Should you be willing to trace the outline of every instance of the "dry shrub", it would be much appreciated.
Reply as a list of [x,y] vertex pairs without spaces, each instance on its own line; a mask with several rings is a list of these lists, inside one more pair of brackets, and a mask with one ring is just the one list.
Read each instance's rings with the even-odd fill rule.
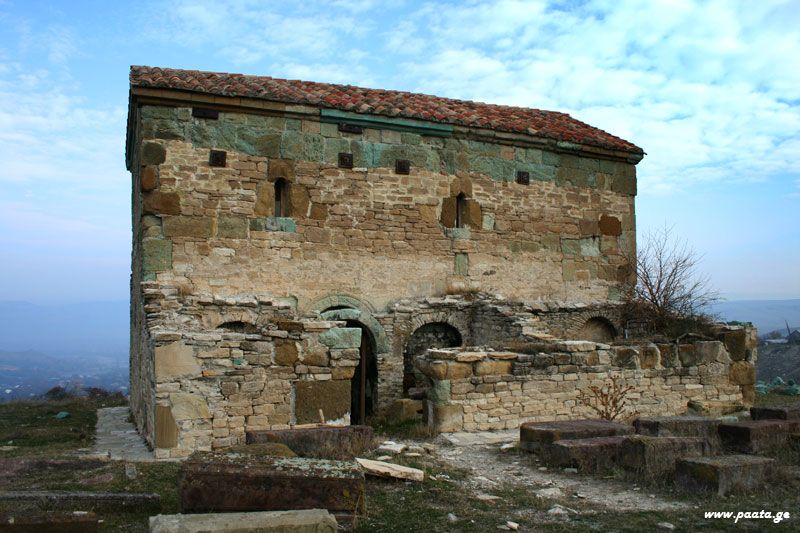
[[[626,412],[628,394],[634,390],[634,387],[626,384],[624,380],[618,376],[613,376],[610,383],[601,387],[595,386],[590,386],[588,390],[580,390],[578,400],[599,415],[601,419],[612,421],[617,419]],[[626,418],[634,416],[636,412],[626,413]]]

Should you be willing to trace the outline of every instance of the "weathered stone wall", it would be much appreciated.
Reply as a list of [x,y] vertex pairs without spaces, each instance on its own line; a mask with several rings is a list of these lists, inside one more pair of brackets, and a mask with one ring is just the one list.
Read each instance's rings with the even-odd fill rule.
[[582,393],[587,393],[592,386],[605,387],[615,378],[635,388],[627,395],[629,408],[641,415],[673,415],[686,413],[688,401],[752,404],[756,356],[753,330],[726,328],[720,331],[719,340],[667,345],[613,346],[583,341],[563,341],[531,347],[538,353],[526,354],[480,350],[434,349],[417,359],[417,367],[430,381],[428,418],[435,430],[450,432],[517,428],[522,422],[581,418],[598,416],[580,400]]
[[[146,165],[142,171],[156,176],[154,187],[144,189],[144,216],[154,215],[152,228],[161,228],[159,248],[145,251],[163,258],[148,275],[175,284],[187,283],[196,289],[221,295],[266,290],[278,297],[294,297],[302,308],[332,293],[354,295],[380,309],[401,298],[438,295],[454,289],[477,289],[525,298],[595,301],[616,297],[618,287],[626,273],[624,256],[634,240],[634,165],[477,141],[366,128],[361,135],[338,132],[335,123],[220,112],[219,120],[192,118],[189,108],[144,107],[139,128],[144,136],[144,153],[166,151],[163,162]],[[469,228],[450,232],[442,227],[451,201],[461,192],[470,199]],[[282,176],[289,184],[289,217],[274,218],[274,181]],[[209,152],[210,148],[226,150],[226,167],[209,167]],[[397,157],[411,160],[411,175],[395,174],[394,164]],[[353,153],[355,169],[337,167],[338,152]],[[516,170],[530,172],[530,186],[513,183]],[[171,245],[171,263],[166,251]]]

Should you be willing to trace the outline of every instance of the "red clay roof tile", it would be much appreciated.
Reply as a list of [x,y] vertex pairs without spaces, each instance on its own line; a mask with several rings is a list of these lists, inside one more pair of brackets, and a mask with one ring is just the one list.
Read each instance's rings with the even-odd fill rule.
[[577,120],[564,113],[534,109],[459,100],[407,92],[362,88],[353,86],[280,79],[272,77],[161,68],[142,66],[131,66],[130,81],[132,87],[173,89],[225,96],[256,98],[285,103],[300,104],[370,114],[400,117],[534,135],[558,141],[576,143],[641,155],[644,151],[634,144]]

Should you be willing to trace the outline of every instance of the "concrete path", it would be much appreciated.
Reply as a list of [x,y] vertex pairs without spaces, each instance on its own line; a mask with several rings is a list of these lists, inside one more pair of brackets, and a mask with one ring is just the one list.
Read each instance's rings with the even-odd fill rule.
[[104,456],[114,460],[137,461],[155,461],[154,453],[150,451],[132,423],[128,421],[129,407],[98,408],[95,444],[93,450],[93,455]]

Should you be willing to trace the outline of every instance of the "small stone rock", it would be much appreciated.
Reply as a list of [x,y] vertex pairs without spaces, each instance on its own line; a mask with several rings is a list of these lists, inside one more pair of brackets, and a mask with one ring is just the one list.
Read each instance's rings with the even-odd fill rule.
[[494,495],[482,493],[480,493],[476,495],[476,499],[487,502],[492,503],[493,503],[500,499],[499,497]]
[[388,455],[382,455],[376,458],[378,459],[375,460],[382,461],[386,461],[392,459],[392,456]]
[[447,517],[448,522],[453,523],[457,522],[458,521],[458,517],[454,514],[453,513],[449,513],[448,512]]
[[575,468],[567,467],[569,468],[564,468],[564,472],[570,474],[577,474],[578,470]]
[[552,507],[547,511],[548,514],[556,516],[568,516],[568,511],[563,507],[559,505],[556,505]]
[[396,454],[402,453],[407,447],[406,445],[393,442],[394,441],[386,441],[380,445],[377,449],[378,452]]
[[404,455],[407,457],[420,457],[423,455],[420,453],[406,452]]
[[512,443],[508,443],[501,445],[500,448],[501,451],[505,451],[516,448],[516,444]]
[[561,489],[557,487],[553,487],[542,489],[535,491],[536,496],[543,498],[558,498],[564,495]]
[[674,525],[668,522],[661,522],[656,525],[660,529],[670,530],[671,531],[675,529]]
[[519,524],[515,522],[511,521],[507,521],[505,525],[511,530],[516,531],[520,530],[519,529]]
[[547,471],[548,469],[548,468],[543,466],[538,468],[539,471]]
[[126,463],[128,464],[125,464],[125,474],[127,479],[134,479],[137,477],[138,473],[137,469],[135,464],[130,463]]

